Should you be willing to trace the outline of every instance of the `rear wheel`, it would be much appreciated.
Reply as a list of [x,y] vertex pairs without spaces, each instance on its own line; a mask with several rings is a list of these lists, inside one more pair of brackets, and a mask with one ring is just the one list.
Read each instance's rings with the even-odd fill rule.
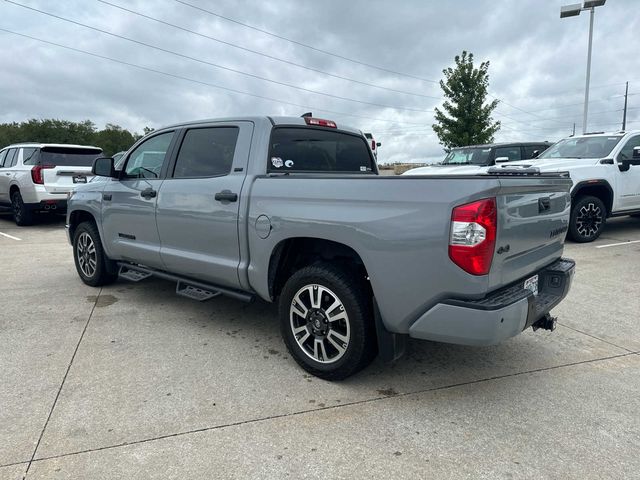
[[108,262],[113,262],[105,254],[96,226],[91,222],[82,222],[76,229],[74,234],[73,247],[74,260],[78,274],[84,283],[91,286],[101,286],[111,283],[117,278],[116,274],[110,272],[107,266]]
[[299,365],[313,375],[329,380],[340,380],[352,375],[369,364],[377,353],[377,347],[371,303],[371,297],[364,280],[356,277],[346,270],[330,264],[318,264],[303,268],[292,275],[284,286],[280,299],[279,312],[282,335],[289,352]]
[[27,226],[33,224],[33,213],[24,203],[20,191],[16,190],[11,195],[12,212],[14,217],[15,223],[19,226]]
[[606,208],[603,202],[599,198],[592,196],[583,196],[576,199],[572,207],[569,228],[569,236],[574,242],[584,243],[594,241],[599,237],[606,222]]

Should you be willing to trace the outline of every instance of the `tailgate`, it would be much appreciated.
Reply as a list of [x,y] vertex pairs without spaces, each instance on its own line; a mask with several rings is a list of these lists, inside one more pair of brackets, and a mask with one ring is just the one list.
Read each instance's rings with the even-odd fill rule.
[[489,277],[490,289],[502,286],[523,278],[550,264],[561,256],[569,221],[571,200],[569,191],[572,184],[570,178],[525,176],[500,178],[500,189],[496,197],[498,213],[498,226],[494,257]]
[[91,173],[91,167],[77,166],[55,166],[57,167],[43,169],[42,172],[45,190],[49,193],[66,193],[72,190],[78,185],[87,183],[94,177]]

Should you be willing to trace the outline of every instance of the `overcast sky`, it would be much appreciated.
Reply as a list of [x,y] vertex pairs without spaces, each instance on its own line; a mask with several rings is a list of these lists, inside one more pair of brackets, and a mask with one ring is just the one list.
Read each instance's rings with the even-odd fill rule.
[[[477,62],[490,60],[490,93],[503,101],[493,115],[503,123],[496,141],[557,140],[571,133],[574,121],[581,132],[589,15],[559,19],[560,6],[576,0],[402,1],[275,0],[271,1],[199,0],[108,0],[113,4],[198,33],[190,33],[95,0],[15,0],[18,3],[149,45],[141,45],[0,0],[0,28],[150,69],[146,70],[0,31],[0,123],[26,120],[30,118],[92,119],[100,128],[110,122],[134,131],[193,119],[258,114],[299,115],[306,111],[371,132],[383,144],[379,152],[379,162],[418,161],[443,156],[432,127],[434,106],[440,106],[442,69],[453,64],[453,57],[465,49],[473,53]],[[589,131],[621,129],[624,82],[629,81],[628,129],[640,129],[640,3],[635,0],[610,0],[595,13]],[[205,37],[211,37],[261,54],[254,53]],[[219,15],[188,6],[186,2]]]

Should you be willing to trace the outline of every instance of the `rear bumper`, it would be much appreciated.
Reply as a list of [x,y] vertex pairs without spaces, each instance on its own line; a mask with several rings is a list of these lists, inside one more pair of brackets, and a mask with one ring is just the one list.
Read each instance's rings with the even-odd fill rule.
[[525,279],[491,293],[482,299],[468,301],[456,299],[449,299],[437,304],[421,316],[410,328],[409,333],[411,337],[442,342],[467,345],[493,345],[518,334],[542,318],[568,294],[575,269],[575,261],[568,259],[561,259],[533,274],[538,273],[538,296],[523,288]]
[[24,204],[26,208],[32,211],[39,212],[49,212],[66,213],[67,203],[66,197],[64,200],[58,199],[41,200],[40,202],[34,203],[26,203]]

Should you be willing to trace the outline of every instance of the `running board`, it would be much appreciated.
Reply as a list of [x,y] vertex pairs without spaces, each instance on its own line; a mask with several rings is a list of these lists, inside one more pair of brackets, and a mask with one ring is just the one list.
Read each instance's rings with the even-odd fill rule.
[[183,281],[178,281],[176,287],[176,294],[202,302],[221,295],[221,292],[217,291],[207,290],[194,286]]
[[129,275],[130,272],[136,272],[139,276],[139,280],[132,281],[138,281],[151,276],[163,279],[177,282],[176,293],[180,295],[200,301],[204,301],[217,296],[222,295],[228,296],[246,302],[250,302],[254,300],[255,296],[246,292],[204,283],[185,278],[158,270],[147,267],[119,262],[120,274],[123,278],[130,279],[136,275]]
[[124,264],[120,264],[119,273],[118,271],[118,276],[130,281],[134,282],[138,282],[145,279],[150,277],[153,274],[145,272],[139,270],[135,270]]

